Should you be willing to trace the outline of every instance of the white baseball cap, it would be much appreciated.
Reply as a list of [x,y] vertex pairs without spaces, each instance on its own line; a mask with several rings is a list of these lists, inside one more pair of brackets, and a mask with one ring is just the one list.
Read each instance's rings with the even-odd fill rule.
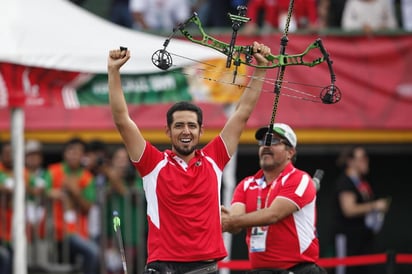
[[39,141],[35,140],[28,140],[25,145],[25,153],[28,154],[32,153],[41,152],[42,150],[42,145]]
[[[273,132],[279,135],[284,138],[295,148],[297,144],[297,138],[295,133],[289,125],[282,123],[274,123],[272,128]],[[260,128],[256,131],[255,136],[256,140],[262,140],[266,137],[265,136],[268,131],[268,127],[264,127]]]

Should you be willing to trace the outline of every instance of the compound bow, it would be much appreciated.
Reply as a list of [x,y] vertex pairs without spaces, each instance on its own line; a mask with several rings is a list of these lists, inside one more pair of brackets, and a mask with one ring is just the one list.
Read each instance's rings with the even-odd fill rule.
[[[170,40],[178,30],[190,41],[216,50],[227,56],[226,67],[228,68],[233,64],[235,67],[233,82],[234,84],[237,73],[237,69],[241,64],[257,68],[269,69],[278,68],[277,77],[275,81],[274,93],[276,94],[271,121],[269,127],[273,126],[277,108],[281,87],[286,66],[304,66],[313,67],[324,62],[327,63],[330,75],[330,84],[322,88],[319,96],[322,103],[327,104],[333,104],[339,102],[341,98],[341,90],[335,85],[336,77],[332,65],[333,63],[320,38],[317,39],[306,48],[302,53],[296,54],[286,54],[286,48],[288,40],[288,32],[294,4],[294,0],[290,0],[287,18],[284,33],[281,39],[279,55],[270,55],[265,57],[271,62],[266,66],[259,66],[252,63],[253,57],[253,50],[252,46],[243,46],[235,44],[238,30],[242,24],[251,20],[245,16],[246,12],[246,7],[242,6],[237,7],[238,15],[228,14],[232,22],[232,35],[230,43],[223,42],[207,34],[204,30],[198,15],[195,13],[188,19],[177,26],[163,44],[163,48],[156,51],[152,56],[152,61],[155,66],[163,70],[169,69],[173,63],[171,55],[167,50]],[[321,52],[321,56],[313,60],[306,60],[308,53],[316,48]],[[187,25],[195,25],[200,34],[199,38],[194,37],[191,33]],[[266,143],[270,144],[271,138],[267,137]]]

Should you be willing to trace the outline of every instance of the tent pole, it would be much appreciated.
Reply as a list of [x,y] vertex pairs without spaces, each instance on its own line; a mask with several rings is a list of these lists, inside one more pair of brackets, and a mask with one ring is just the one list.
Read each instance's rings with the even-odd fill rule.
[[24,166],[24,112],[22,107],[16,107],[11,110],[11,138],[13,161],[13,169],[15,182],[14,186],[13,205],[14,210],[12,224],[12,239],[14,259],[13,260],[13,274],[27,274],[27,255],[26,248],[27,243],[26,235],[25,208],[25,189]]

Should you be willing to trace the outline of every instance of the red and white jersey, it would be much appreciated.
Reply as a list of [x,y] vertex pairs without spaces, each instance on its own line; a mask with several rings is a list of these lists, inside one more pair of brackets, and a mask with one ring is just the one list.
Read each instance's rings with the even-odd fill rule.
[[[265,182],[262,170],[259,170],[255,175],[244,178],[236,187],[232,203],[240,203],[244,204],[247,212],[252,212],[257,210],[257,202],[260,191],[262,207],[269,207],[275,198],[288,199],[300,209],[291,215],[268,227],[266,242],[266,249],[262,252],[249,252],[249,259],[253,269],[262,268],[277,268],[286,269],[303,262],[316,262],[319,257],[319,246],[316,231],[316,190],[313,182],[310,176],[306,173],[297,169],[290,163],[273,182]],[[250,250],[250,243],[251,229],[247,229],[246,241]]]
[[220,136],[214,139],[202,149],[195,151],[195,157],[187,164],[170,150],[161,152],[147,141],[143,155],[139,161],[134,163],[142,178],[147,202],[147,210],[149,231],[148,236],[148,262],[163,261],[189,262],[224,258],[227,254],[223,241],[220,214],[220,200],[221,178],[223,169],[230,158],[223,141]]

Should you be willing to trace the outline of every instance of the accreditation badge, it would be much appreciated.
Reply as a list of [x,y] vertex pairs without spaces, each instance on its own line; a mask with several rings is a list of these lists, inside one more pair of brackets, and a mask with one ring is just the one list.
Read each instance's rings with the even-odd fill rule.
[[268,226],[264,226],[260,227],[254,227],[251,229],[250,246],[250,252],[264,252],[266,249],[266,240],[267,236]]

